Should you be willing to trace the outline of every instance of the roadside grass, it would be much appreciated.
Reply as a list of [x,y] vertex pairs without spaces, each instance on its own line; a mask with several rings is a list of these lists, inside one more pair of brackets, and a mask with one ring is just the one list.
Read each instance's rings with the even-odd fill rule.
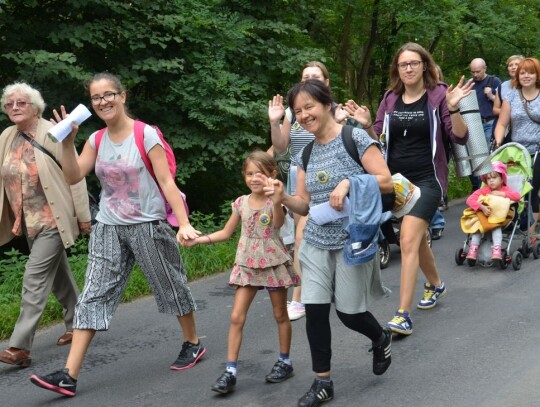
[[470,194],[471,190],[471,185],[470,181],[468,177],[459,177],[456,175],[455,168],[453,161],[449,165],[449,179],[447,191],[448,199],[451,200],[464,197]]
[[[0,341],[10,337],[19,314],[24,268],[28,256],[20,254],[18,250],[11,250],[4,253],[0,263]],[[231,268],[233,264],[240,230],[238,229],[233,237],[225,242],[208,245],[200,245],[190,248],[179,248],[182,257],[189,281],[220,272]],[[83,288],[87,263],[87,251],[88,237],[82,237],[70,250],[69,261],[72,272],[79,288]],[[209,233],[221,229],[230,215],[230,203],[225,203],[222,207],[222,213],[218,216],[202,214],[195,212],[190,215],[191,222],[194,227],[204,233]],[[151,294],[151,290],[140,268],[136,266],[131,274],[122,298],[122,302],[129,302],[141,297]],[[62,321],[62,308],[54,296],[50,295],[39,326],[42,327]]]

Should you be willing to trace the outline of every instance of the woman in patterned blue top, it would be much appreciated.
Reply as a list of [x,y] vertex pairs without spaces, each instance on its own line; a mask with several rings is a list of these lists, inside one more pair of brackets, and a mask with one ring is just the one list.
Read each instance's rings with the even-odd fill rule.
[[[343,219],[318,226],[309,215],[299,251],[299,257],[302,268],[302,300],[306,309],[306,329],[311,352],[313,370],[316,377],[310,389],[298,402],[298,406],[313,406],[333,398],[333,385],[330,377],[331,347],[331,335],[329,317],[332,299],[334,300],[337,314],[345,326],[368,337],[373,342],[373,372],[378,375],[383,374],[390,364],[391,335],[367,309],[370,299],[384,295],[388,291],[383,287],[380,277],[379,261],[377,257],[363,264],[352,266],[345,264],[343,250],[349,233],[343,228]],[[349,176],[368,173],[375,176],[380,191],[386,193],[394,190],[390,173],[381,153],[378,142],[370,138],[364,130],[354,128],[352,136],[357,147],[362,166],[358,165],[346,151],[341,135],[342,127],[334,118],[332,96],[328,87],[320,81],[309,79],[294,86],[289,92],[287,100],[301,126],[316,136],[306,173],[301,162],[298,169],[297,191],[295,196],[284,193],[282,183],[275,181],[273,189],[268,188],[268,194],[277,193],[281,195],[283,204],[296,213],[306,216],[311,206],[327,202],[336,210],[342,210],[344,199],[349,192]]]
[[[294,115],[290,106],[285,110],[283,104],[283,97],[278,94],[269,102],[269,118],[271,129],[272,146],[277,154],[284,152],[290,144],[291,158],[296,156],[307,144],[314,140],[315,136],[301,125]],[[310,61],[303,66],[301,76],[301,80],[314,79],[319,80],[329,87],[330,83],[328,70],[322,62],[316,61]],[[305,308],[301,301],[301,287],[299,286],[293,289],[291,301],[288,307],[288,312],[290,320],[296,320],[302,318],[305,314]],[[308,217],[296,215],[294,217],[296,227],[295,236],[295,247],[298,248],[303,237],[303,232]],[[293,159],[290,168],[290,180],[288,184],[288,192],[293,195],[296,193],[296,181],[297,167]],[[339,123],[345,122],[349,114],[339,106],[334,111],[334,119]],[[294,266],[297,272],[301,272],[298,257],[298,250],[295,250],[294,257]],[[283,124],[279,123],[283,117]]]

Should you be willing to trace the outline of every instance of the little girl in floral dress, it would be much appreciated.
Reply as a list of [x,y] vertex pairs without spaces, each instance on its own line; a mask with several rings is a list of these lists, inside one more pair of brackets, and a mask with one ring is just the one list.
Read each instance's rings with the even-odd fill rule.
[[237,198],[233,204],[231,216],[222,230],[190,240],[186,240],[182,244],[187,247],[199,244],[208,244],[225,241],[231,237],[240,221],[242,225],[234,266],[228,283],[236,289],[230,324],[226,369],[213,386],[211,390],[224,394],[233,391],[236,384],[237,364],[243,329],[249,308],[258,290],[267,288],[272,305],[274,317],[277,323],[280,349],[280,357],[266,376],[266,381],[274,383],[282,382],[293,375],[292,363],[289,355],[291,342],[291,325],[287,311],[287,288],[299,285],[300,279],[294,270],[292,260],[279,235],[279,230],[285,220],[285,211],[280,203],[275,203],[274,198],[266,197],[262,187],[273,185],[271,179],[277,176],[277,164],[270,155],[262,151],[254,151],[245,160],[242,171],[244,179],[251,193]]

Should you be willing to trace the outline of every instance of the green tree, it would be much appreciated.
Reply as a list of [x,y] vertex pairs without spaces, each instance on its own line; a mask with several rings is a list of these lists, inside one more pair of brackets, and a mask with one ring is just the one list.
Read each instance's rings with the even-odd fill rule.
[[[188,192],[189,202],[197,208],[209,209],[237,194],[242,183],[239,170],[241,161],[247,152],[255,146],[267,148],[269,139],[266,115],[267,101],[273,93],[286,91],[301,64],[307,60],[321,57],[325,52],[314,47],[306,33],[295,23],[301,16],[280,19],[284,1],[269,1],[262,4],[240,1],[225,1],[166,0],[119,2],[115,0],[49,0],[45,1],[7,1],[1,4],[0,22],[3,44],[1,78],[4,84],[21,78],[39,87],[50,106],[66,105],[68,110],[87,99],[83,86],[84,80],[96,72],[107,71],[120,75],[128,89],[130,110],[134,116],[159,125],[175,150],[179,164],[178,180]],[[103,124],[94,118],[80,131],[80,142]]]

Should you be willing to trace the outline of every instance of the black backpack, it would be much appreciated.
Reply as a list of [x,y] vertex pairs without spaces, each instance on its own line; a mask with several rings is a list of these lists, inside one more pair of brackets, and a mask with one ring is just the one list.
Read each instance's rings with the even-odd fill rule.
[[[345,149],[352,159],[363,169],[360,159],[352,134],[354,127],[346,124],[342,129],[342,139]],[[395,192],[381,194],[383,208],[383,212],[392,210],[395,199]],[[302,152],[302,162],[305,172],[307,168],[315,140],[313,140],[305,146]]]

